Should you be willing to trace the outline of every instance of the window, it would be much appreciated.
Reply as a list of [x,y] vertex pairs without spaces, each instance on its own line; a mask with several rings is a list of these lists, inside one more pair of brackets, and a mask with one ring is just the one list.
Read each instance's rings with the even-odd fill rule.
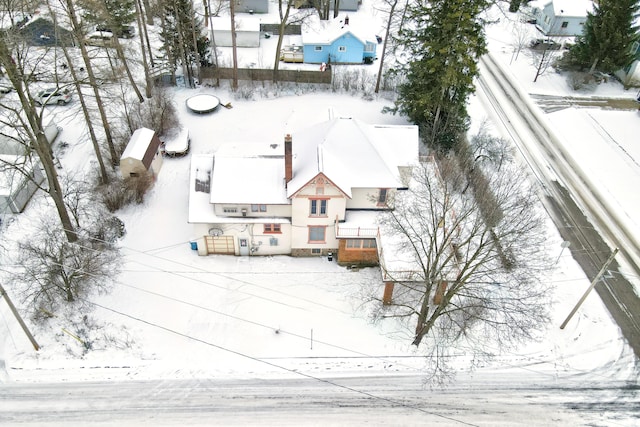
[[281,224],[264,224],[264,233],[281,233]]
[[313,254],[317,255],[321,254],[321,249],[317,248],[312,248],[311,250],[311,254]]
[[375,48],[375,45],[372,43],[367,42],[364,48],[364,52],[374,52]]
[[563,21],[561,25],[561,28],[567,28],[568,26],[568,21]]
[[224,207],[223,210],[224,213],[237,213],[237,207]]
[[386,204],[387,200],[387,189],[381,189],[379,190],[378,201],[378,205],[382,205]]
[[375,239],[346,239],[346,249],[373,249],[377,248]]
[[347,51],[347,47],[345,46],[339,46],[338,48],[338,52],[345,52]]
[[327,205],[328,199],[310,199],[310,216],[327,216]]
[[314,51],[317,52],[321,52],[323,49],[323,47],[321,46],[314,46]]
[[254,212],[266,212],[267,210],[266,205],[251,205],[251,211]]
[[269,239],[270,246],[278,246],[278,239],[274,237],[273,237]]
[[324,243],[325,241],[325,237],[326,227],[324,226],[310,226],[309,229],[309,242],[314,243]]

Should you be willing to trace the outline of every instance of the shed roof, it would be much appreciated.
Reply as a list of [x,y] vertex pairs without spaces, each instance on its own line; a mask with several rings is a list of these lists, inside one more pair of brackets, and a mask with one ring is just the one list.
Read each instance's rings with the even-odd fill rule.
[[148,168],[150,164],[161,143],[161,141],[155,136],[155,132],[153,130],[146,128],[138,128],[133,134],[121,157],[122,159],[129,158],[135,159],[141,161]]

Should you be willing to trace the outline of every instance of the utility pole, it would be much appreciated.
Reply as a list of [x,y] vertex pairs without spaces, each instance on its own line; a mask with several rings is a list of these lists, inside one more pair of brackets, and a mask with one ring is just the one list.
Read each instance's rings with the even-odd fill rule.
[[616,248],[615,249],[592,281],[590,286],[585,292],[581,298],[566,319],[559,328],[564,329],[570,320],[577,311],[588,295],[593,289],[600,278],[606,270],[609,264],[612,262],[619,250],[620,249]]
[[19,314],[16,309],[2,285],[0,283],[0,297],[4,297],[10,309],[14,315],[36,351],[38,351],[40,348],[38,344],[33,336],[28,329],[26,325]]

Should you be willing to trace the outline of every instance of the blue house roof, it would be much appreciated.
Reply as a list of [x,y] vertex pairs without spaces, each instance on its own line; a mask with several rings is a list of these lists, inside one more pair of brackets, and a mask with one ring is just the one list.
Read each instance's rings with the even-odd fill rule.
[[358,64],[364,62],[366,58],[376,58],[377,41],[375,35],[371,34],[369,30],[352,25],[347,16],[343,19],[338,17],[321,28],[306,32],[302,34],[302,39],[304,58],[304,63],[327,63]]

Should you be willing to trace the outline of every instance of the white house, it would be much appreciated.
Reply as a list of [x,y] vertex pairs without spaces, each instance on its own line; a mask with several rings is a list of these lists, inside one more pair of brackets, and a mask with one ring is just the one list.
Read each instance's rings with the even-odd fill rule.
[[[244,15],[235,17],[236,35],[236,47],[260,47],[260,18],[257,16]],[[211,24],[215,45],[219,47],[232,47],[231,22],[228,16],[223,17],[211,17]]]
[[191,167],[189,211],[189,222],[194,224],[198,253],[204,255],[211,253],[250,255],[290,254],[296,256],[336,255],[339,262],[377,264],[377,230],[374,217],[376,213],[389,208],[387,202],[396,191],[407,188],[410,169],[418,160],[418,130],[416,126],[370,125],[349,117],[339,117],[285,136],[282,141],[224,145],[214,154],[193,155]]
[[593,11],[593,2],[590,0],[553,0],[545,2],[539,1],[530,3],[533,15],[536,21],[536,28],[546,36],[577,36],[582,34],[584,25],[586,21],[587,13]]

